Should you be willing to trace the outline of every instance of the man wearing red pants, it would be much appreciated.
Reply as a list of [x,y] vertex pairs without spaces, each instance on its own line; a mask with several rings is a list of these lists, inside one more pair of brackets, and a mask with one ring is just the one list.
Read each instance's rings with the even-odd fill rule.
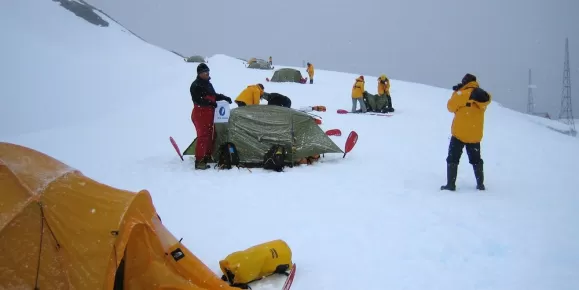
[[209,69],[205,63],[200,63],[197,68],[197,77],[190,87],[190,92],[194,106],[191,114],[191,118],[197,133],[197,140],[195,150],[195,169],[205,170],[209,168],[208,161],[211,160],[214,139],[214,113],[217,106],[216,101],[224,100],[231,104],[232,99],[222,94],[217,94],[210,82]]

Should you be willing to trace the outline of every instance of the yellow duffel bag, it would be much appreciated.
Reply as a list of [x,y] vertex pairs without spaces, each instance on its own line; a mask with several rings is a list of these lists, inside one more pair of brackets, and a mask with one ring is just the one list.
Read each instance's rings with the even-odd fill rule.
[[254,246],[243,251],[238,251],[229,255],[223,260],[218,262],[223,273],[222,280],[227,281],[232,286],[248,289],[248,284],[252,282],[277,273],[282,274],[287,274],[291,267],[292,263],[292,254],[291,250],[285,241],[281,240],[275,240]]

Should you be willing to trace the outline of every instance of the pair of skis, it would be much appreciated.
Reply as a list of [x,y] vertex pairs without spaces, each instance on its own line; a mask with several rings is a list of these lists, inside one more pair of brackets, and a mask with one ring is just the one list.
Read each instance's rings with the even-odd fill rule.
[[337,112],[339,114],[349,114],[366,115],[372,115],[388,117],[394,116],[392,114],[380,113],[366,112],[368,113],[355,113],[342,109],[338,109]]
[[[296,270],[296,265],[297,264],[293,263],[291,268],[289,272],[282,273],[287,276],[284,283],[282,288],[280,289],[283,290],[290,290],[295,276]],[[247,284],[247,289],[252,289],[252,286],[248,285]],[[263,281],[261,278],[259,281]],[[263,279],[268,279],[267,277]],[[242,289],[246,289],[244,288],[239,288]]]

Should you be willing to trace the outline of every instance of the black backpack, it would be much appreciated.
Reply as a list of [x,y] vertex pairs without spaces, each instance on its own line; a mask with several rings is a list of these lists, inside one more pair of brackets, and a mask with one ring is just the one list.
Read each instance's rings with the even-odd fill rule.
[[287,151],[286,151],[284,146],[280,145],[272,145],[270,149],[269,149],[264,156],[263,169],[273,170],[279,172],[283,171],[285,164],[285,159],[287,155]]
[[216,166],[220,169],[231,169],[233,165],[239,167],[239,163],[240,161],[239,157],[238,152],[235,145],[231,142],[227,142],[220,145],[219,150],[219,158]]

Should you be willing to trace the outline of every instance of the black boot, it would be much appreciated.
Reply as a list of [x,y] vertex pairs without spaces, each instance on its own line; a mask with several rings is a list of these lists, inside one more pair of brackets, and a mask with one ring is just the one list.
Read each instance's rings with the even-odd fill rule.
[[447,184],[442,186],[441,185],[441,190],[446,190],[455,191],[456,187],[455,182],[456,182],[457,174],[458,164],[454,163],[447,163]]
[[477,164],[474,164],[473,166],[474,172],[477,183],[477,187],[475,187],[479,190],[486,190],[484,183],[484,176],[483,163],[481,162]]
[[196,160],[195,163],[195,169],[198,170],[205,170],[210,168],[210,167],[207,163],[205,159],[201,159],[203,160]]
[[387,112],[394,112],[394,110],[392,104],[392,100],[390,95],[387,95],[388,106],[387,110],[389,111]]

